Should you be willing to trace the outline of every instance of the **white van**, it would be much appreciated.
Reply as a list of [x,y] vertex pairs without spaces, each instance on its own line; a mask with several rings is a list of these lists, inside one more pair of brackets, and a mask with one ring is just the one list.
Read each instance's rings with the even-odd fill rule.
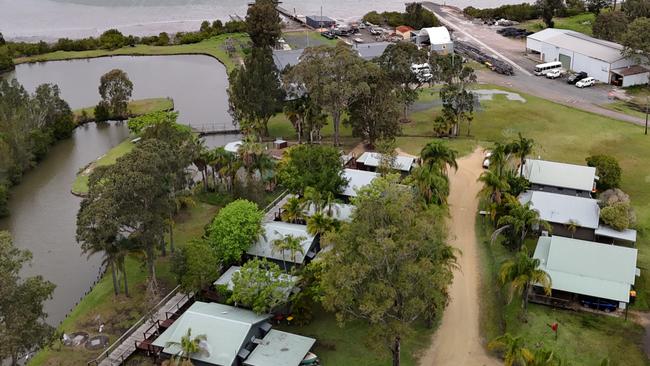
[[560,62],[551,62],[547,63],[536,65],[534,72],[535,75],[540,76],[545,75],[550,71],[563,68],[562,67],[562,63]]

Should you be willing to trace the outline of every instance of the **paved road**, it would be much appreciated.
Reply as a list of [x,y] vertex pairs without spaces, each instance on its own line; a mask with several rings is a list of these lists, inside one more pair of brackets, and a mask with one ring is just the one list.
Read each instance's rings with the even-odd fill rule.
[[483,346],[479,329],[479,311],[481,302],[479,296],[479,270],[480,266],[477,248],[478,244],[475,231],[475,218],[478,207],[477,195],[482,186],[477,180],[482,171],[483,152],[479,148],[474,153],[458,160],[459,170],[450,172],[450,188],[449,203],[451,216],[449,223],[451,245],[461,251],[458,263],[460,268],[454,271],[454,280],[449,290],[450,302],[444,312],[441,325],[434,336],[432,344],[420,361],[420,366],[495,366],[503,364],[488,355]]
[[535,65],[542,61],[535,60],[535,56],[526,54],[525,40],[504,37],[495,32],[501,27],[489,26],[466,19],[459,9],[427,2],[422,4],[438,16],[444,24],[448,25],[454,32],[454,38],[471,43],[481,48],[487,53],[500,58],[516,66],[515,76],[505,76],[486,70],[478,72],[479,82],[489,83],[508,87],[568,106],[620,120],[641,125],[646,124],[644,119],[605,109],[599,106],[611,102],[608,97],[608,92],[614,87],[609,85],[600,85],[592,88],[579,89],[560,79],[554,80],[533,76],[528,71],[524,72],[520,70],[533,70]]

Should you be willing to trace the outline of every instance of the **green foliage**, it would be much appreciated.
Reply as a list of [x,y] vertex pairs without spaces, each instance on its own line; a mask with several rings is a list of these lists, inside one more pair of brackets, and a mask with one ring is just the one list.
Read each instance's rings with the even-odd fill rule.
[[460,133],[460,126],[462,122],[467,122],[467,135],[471,135],[471,122],[473,118],[474,106],[474,95],[469,89],[469,84],[476,82],[476,75],[471,67],[467,66],[463,63],[456,60],[453,55],[438,56],[432,53],[430,63],[434,68],[433,73],[436,77],[444,82],[443,86],[440,88],[439,93],[443,106],[442,113],[434,121],[434,131],[440,136],[450,136],[457,137]]
[[251,39],[254,48],[269,49],[275,46],[282,32],[281,20],[278,12],[276,9],[276,2],[273,0],[256,0],[248,9],[246,19],[247,32]]
[[504,360],[504,365],[509,366],[513,366],[517,365],[521,366],[528,365],[532,366],[533,354],[529,349],[525,348],[522,337],[513,336],[508,333],[506,333],[489,342],[488,349],[501,352]]
[[300,194],[304,193],[307,187],[311,187],[323,194],[338,194],[343,186],[347,183],[343,176],[343,167],[338,150],[332,146],[320,145],[298,145],[288,149],[278,167],[276,173],[281,184],[293,193]]
[[0,341],[2,345],[0,349],[0,359],[11,360],[12,364],[16,365],[20,356],[38,347],[42,347],[51,340],[54,328],[45,322],[46,316],[43,307],[44,301],[51,300],[55,285],[39,276],[20,279],[21,268],[32,260],[32,255],[30,251],[17,249],[13,244],[9,233],[5,231],[0,231],[0,292]]
[[127,117],[128,107],[128,102],[132,96],[133,84],[129,79],[127,74],[123,71],[119,69],[113,69],[102,76],[100,79],[99,93],[103,102],[105,102],[112,117],[116,117],[118,119],[124,119]]
[[314,309],[320,304],[323,294],[321,285],[321,281],[324,266],[322,261],[312,261],[306,265],[302,266],[297,274],[299,278],[297,286],[300,290],[291,298],[292,308],[292,312],[295,318],[295,322],[299,325],[304,326],[312,321]]
[[404,112],[407,113],[409,107],[416,101],[419,96],[418,90],[423,84],[418,78],[411,68],[413,64],[423,64],[427,59],[427,55],[425,50],[420,50],[415,44],[407,42],[401,42],[389,45],[377,61],[389,80],[393,82],[395,87],[404,106]]
[[598,15],[600,14],[601,10],[611,5],[611,0],[587,0],[586,2],[586,6],[588,11]]
[[599,191],[607,190],[613,188],[620,187],[622,171],[618,162],[613,156],[600,154],[602,155],[593,155],[586,158],[587,165],[596,168],[596,174],[599,178],[596,184]]
[[192,333],[191,328],[188,328],[186,334],[182,336],[180,342],[167,342],[164,347],[175,347],[180,348],[180,352],[171,359],[173,363],[175,356],[181,357],[182,363],[176,366],[190,366],[193,364],[190,362],[192,355],[193,355],[201,351],[200,345],[201,341],[206,341],[207,337],[204,335],[198,335],[192,338]]
[[399,102],[395,97],[392,87],[393,83],[387,76],[378,66],[372,64],[368,66],[364,81],[368,88],[361,91],[351,99],[348,108],[349,112],[348,119],[344,122],[352,126],[352,132],[353,136],[361,138],[371,146],[375,146],[375,143],[379,140],[393,140],[402,132],[399,124],[400,110]]
[[98,122],[103,122],[107,121],[111,118],[111,114],[110,112],[108,103],[104,101],[101,101],[95,106],[94,111],[95,121]]
[[553,17],[560,15],[566,8],[563,0],[537,0],[536,5],[539,9],[542,19],[548,28],[553,28],[554,26]]
[[403,24],[411,27],[415,29],[419,29],[431,27],[435,27],[440,26],[440,22],[433,13],[423,7],[421,3],[418,2],[406,3],[406,11],[403,15]]
[[383,16],[376,11],[370,11],[363,16],[362,21],[377,25],[383,24],[385,20]]
[[123,47],[127,44],[127,40],[122,33],[115,29],[109,29],[100,35],[99,42],[102,48],[111,50]]
[[8,216],[9,214],[8,202],[9,198],[9,191],[6,185],[1,183],[0,184],[0,218]]
[[179,284],[185,293],[196,293],[208,286],[216,279],[218,279],[220,262],[213,249],[205,240],[193,240],[174,254],[173,259],[172,271],[176,276]]
[[14,69],[14,65],[13,60],[9,52],[9,51],[8,47],[0,45],[0,73],[6,72]]
[[[650,35],[647,30],[650,29],[650,15],[647,17],[638,17],[628,25],[627,31],[621,36],[621,42],[625,48],[623,52],[626,56],[635,58],[640,63],[646,62],[644,60],[650,59]],[[650,1],[647,1],[648,10],[650,13]]]
[[172,125],[179,131],[191,131],[191,127],[176,123],[178,115],[178,112],[159,111],[159,112],[150,113],[137,117],[130,118],[127,123],[129,130],[135,134],[140,134],[149,127],[159,124],[167,123]]
[[620,42],[627,29],[628,21],[624,13],[617,11],[601,12],[596,18],[592,27],[593,35],[598,38],[614,42]]
[[509,199],[506,204],[506,213],[498,219],[497,224],[502,227],[493,233],[494,237],[504,230],[509,234],[507,244],[512,251],[517,251],[521,249],[528,234],[534,228],[540,226],[550,231],[550,227],[548,223],[540,219],[539,212],[531,208],[529,202],[523,205],[514,197],[508,195]]
[[324,259],[324,271],[322,276],[323,302],[325,308],[336,312],[338,320],[345,322],[360,318],[368,323],[377,344],[386,345],[393,355],[393,360],[399,360],[401,339],[411,328],[416,320],[433,322],[440,313],[446,302],[446,290],[452,279],[452,268],[455,262],[455,253],[446,243],[444,210],[422,210],[412,191],[398,184],[394,175],[374,180],[371,185],[360,190],[353,203],[358,207],[354,212],[352,222],[343,224],[340,231],[326,234],[323,241],[332,248]]
[[650,0],[627,0],[622,3],[622,10],[631,22],[632,21],[638,18],[650,18]]
[[629,228],[631,223],[629,214],[630,210],[629,204],[621,202],[617,202],[609,206],[603,207],[600,212],[600,218],[605,224],[610,226],[616,230],[621,231]]
[[551,277],[543,270],[539,269],[540,259],[532,258],[524,251],[518,251],[514,258],[506,260],[502,263],[499,272],[499,280],[502,285],[507,285],[509,293],[509,301],[512,301],[514,294],[522,295],[522,305],[524,312],[527,310],[528,296],[530,290],[533,284],[542,287],[547,295],[551,295]]
[[278,265],[264,260],[254,259],[247,262],[241,267],[240,271],[233,274],[232,281],[233,285],[232,294],[229,301],[251,308],[255,313],[260,314],[268,313],[287,300],[287,291],[290,291],[294,284],[288,275],[282,273]]
[[488,8],[480,9],[470,6],[463,9],[464,14],[472,18],[479,18],[484,20],[505,19],[512,20],[520,22],[533,19],[537,19],[540,15],[538,7],[528,3],[521,3],[523,4],[509,5],[505,5],[495,8]]
[[270,48],[253,48],[252,53],[245,58],[244,65],[235,69],[230,73],[228,93],[229,101],[229,111],[244,132],[249,133],[255,133],[260,136],[268,136],[268,120],[281,109],[281,102],[284,98],[284,93],[280,87],[279,74],[274,62]]
[[208,242],[215,252],[219,260],[225,265],[231,264],[240,260],[242,255],[253,243],[259,236],[263,234],[261,222],[263,217],[263,212],[259,210],[255,203],[245,200],[240,199],[233,202],[221,209],[213,221],[208,230]]

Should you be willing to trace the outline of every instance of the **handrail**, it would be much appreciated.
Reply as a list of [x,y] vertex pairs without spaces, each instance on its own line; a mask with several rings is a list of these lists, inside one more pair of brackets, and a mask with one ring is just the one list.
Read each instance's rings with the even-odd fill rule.
[[150,314],[154,313],[175,295],[180,290],[180,285],[171,291],[153,307],[151,311],[148,312],[142,317],[132,326],[124,333],[95,359],[87,362],[87,366],[94,365],[100,365],[98,364],[110,355],[110,353],[118,347],[129,337],[143,324],[149,319]]
[[276,204],[280,201],[288,194],[288,190],[286,190],[284,191],[263,209],[264,214],[265,213],[269,213],[270,211],[270,209],[274,208]]

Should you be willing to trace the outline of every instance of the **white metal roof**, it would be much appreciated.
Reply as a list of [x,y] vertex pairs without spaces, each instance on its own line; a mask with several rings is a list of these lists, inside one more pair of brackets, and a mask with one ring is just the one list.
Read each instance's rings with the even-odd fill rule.
[[[367,166],[379,167],[383,154],[375,152],[364,152],[356,161],[357,163],[361,163]],[[397,155],[393,164],[393,168],[401,171],[409,172],[413,166],[416,158],[401,155]]]
[[343,190],[342,195],[350,197],[357,197],[356,189],[357,190],[371,184],[372,181],[380,175],[374,172],[365,171],[353,169],[344,169],[344,173],[343,176],[348,182],[347,186]]
[[532,183],[549,186],[592,192],[596,178],[596,168],[592,167],[533,159],[526,159],[523,171],[524,177]]
[[388,46],[393,43],[387,42],[374,42],[372,43],[355,44],[354,48],[362,59],[371,60],[382,55]]
[[188,329],[191,329],[192,336],[206,335],[207,352],[201,352],[191,355],[192,359],[214,365],[232,365],[243,345],[248,342],[247,335],[252,327],[267,320],[271,315],[258,315],[251,311],[222,304],[213,303],[196,302],[152,343],[157,346],[163,347],[166,354],[177,355],[181,348],[177,345],[166,346],[168,342],[180,342],[182,337],[186,335]]
[[[356,206],[348,204],[335,203],[331,205],[331,212],[325,212],[333,218],[339,221],[350,221],[353,212]],[[315,214],[316,210],[314,205],[310,204],[305,210],[305,214],[308,218]],[[327,207],[325,210],[327,211]]]
[[259,343],[243,363],[247,366],[298,366],[315,343],[315,339],[271,329],[264,337],[261,343]]
[[548,28],[528,36],[530,38],[536,40],[558,47],[564,48],[593,58],[611,63],[624,58],[621,53],[623,46],[619,44],[594,38],[578,32],[562,29]]
[[[307,227],[304,225],[291,224],[282,222],[268,222],[263,224],[264,234],[248,249],[247,253],[254,256],[301,264],[303,263],[310,247],[314,241],[314,237],[307,232]],[[291,257],[293,256],[287,249],[282,252],[273,250],[273,240],[280,239],[287,235],[291,235],[304,238],[301,243],[304,253],[295,253],[295,262]]]
[[585,241],[556,236],[539,238],[535,252],[533,257],[540,260],[540,268],[546,271],[551,278],[553,289],[618,301],[629,302],[629,287],[635,283],[637,249]]
[[448,30],[445,26],[436,27],[424,28],[419,31],[418,36],[428,36],[430,44],[440,44],[451,43],[451,39],[450,34]]
[[520,195],[519,199],[522,204],[530,203],[532,209],[538,211],[541,219],[552,223],[567,224],[570,222],[575,222],[580,227],[595,229],[599,227],[599,219],[600,209],[598,205],[598,201],[594,199],[551,193],[539,191],[528,191]]
[[631,229],[627,229],[622,231],[618,231],[606,225],[601,225],[595,230],[595,234],[599,236],[611,238],[631,242],[636,242],[637,233],[636,230]]

